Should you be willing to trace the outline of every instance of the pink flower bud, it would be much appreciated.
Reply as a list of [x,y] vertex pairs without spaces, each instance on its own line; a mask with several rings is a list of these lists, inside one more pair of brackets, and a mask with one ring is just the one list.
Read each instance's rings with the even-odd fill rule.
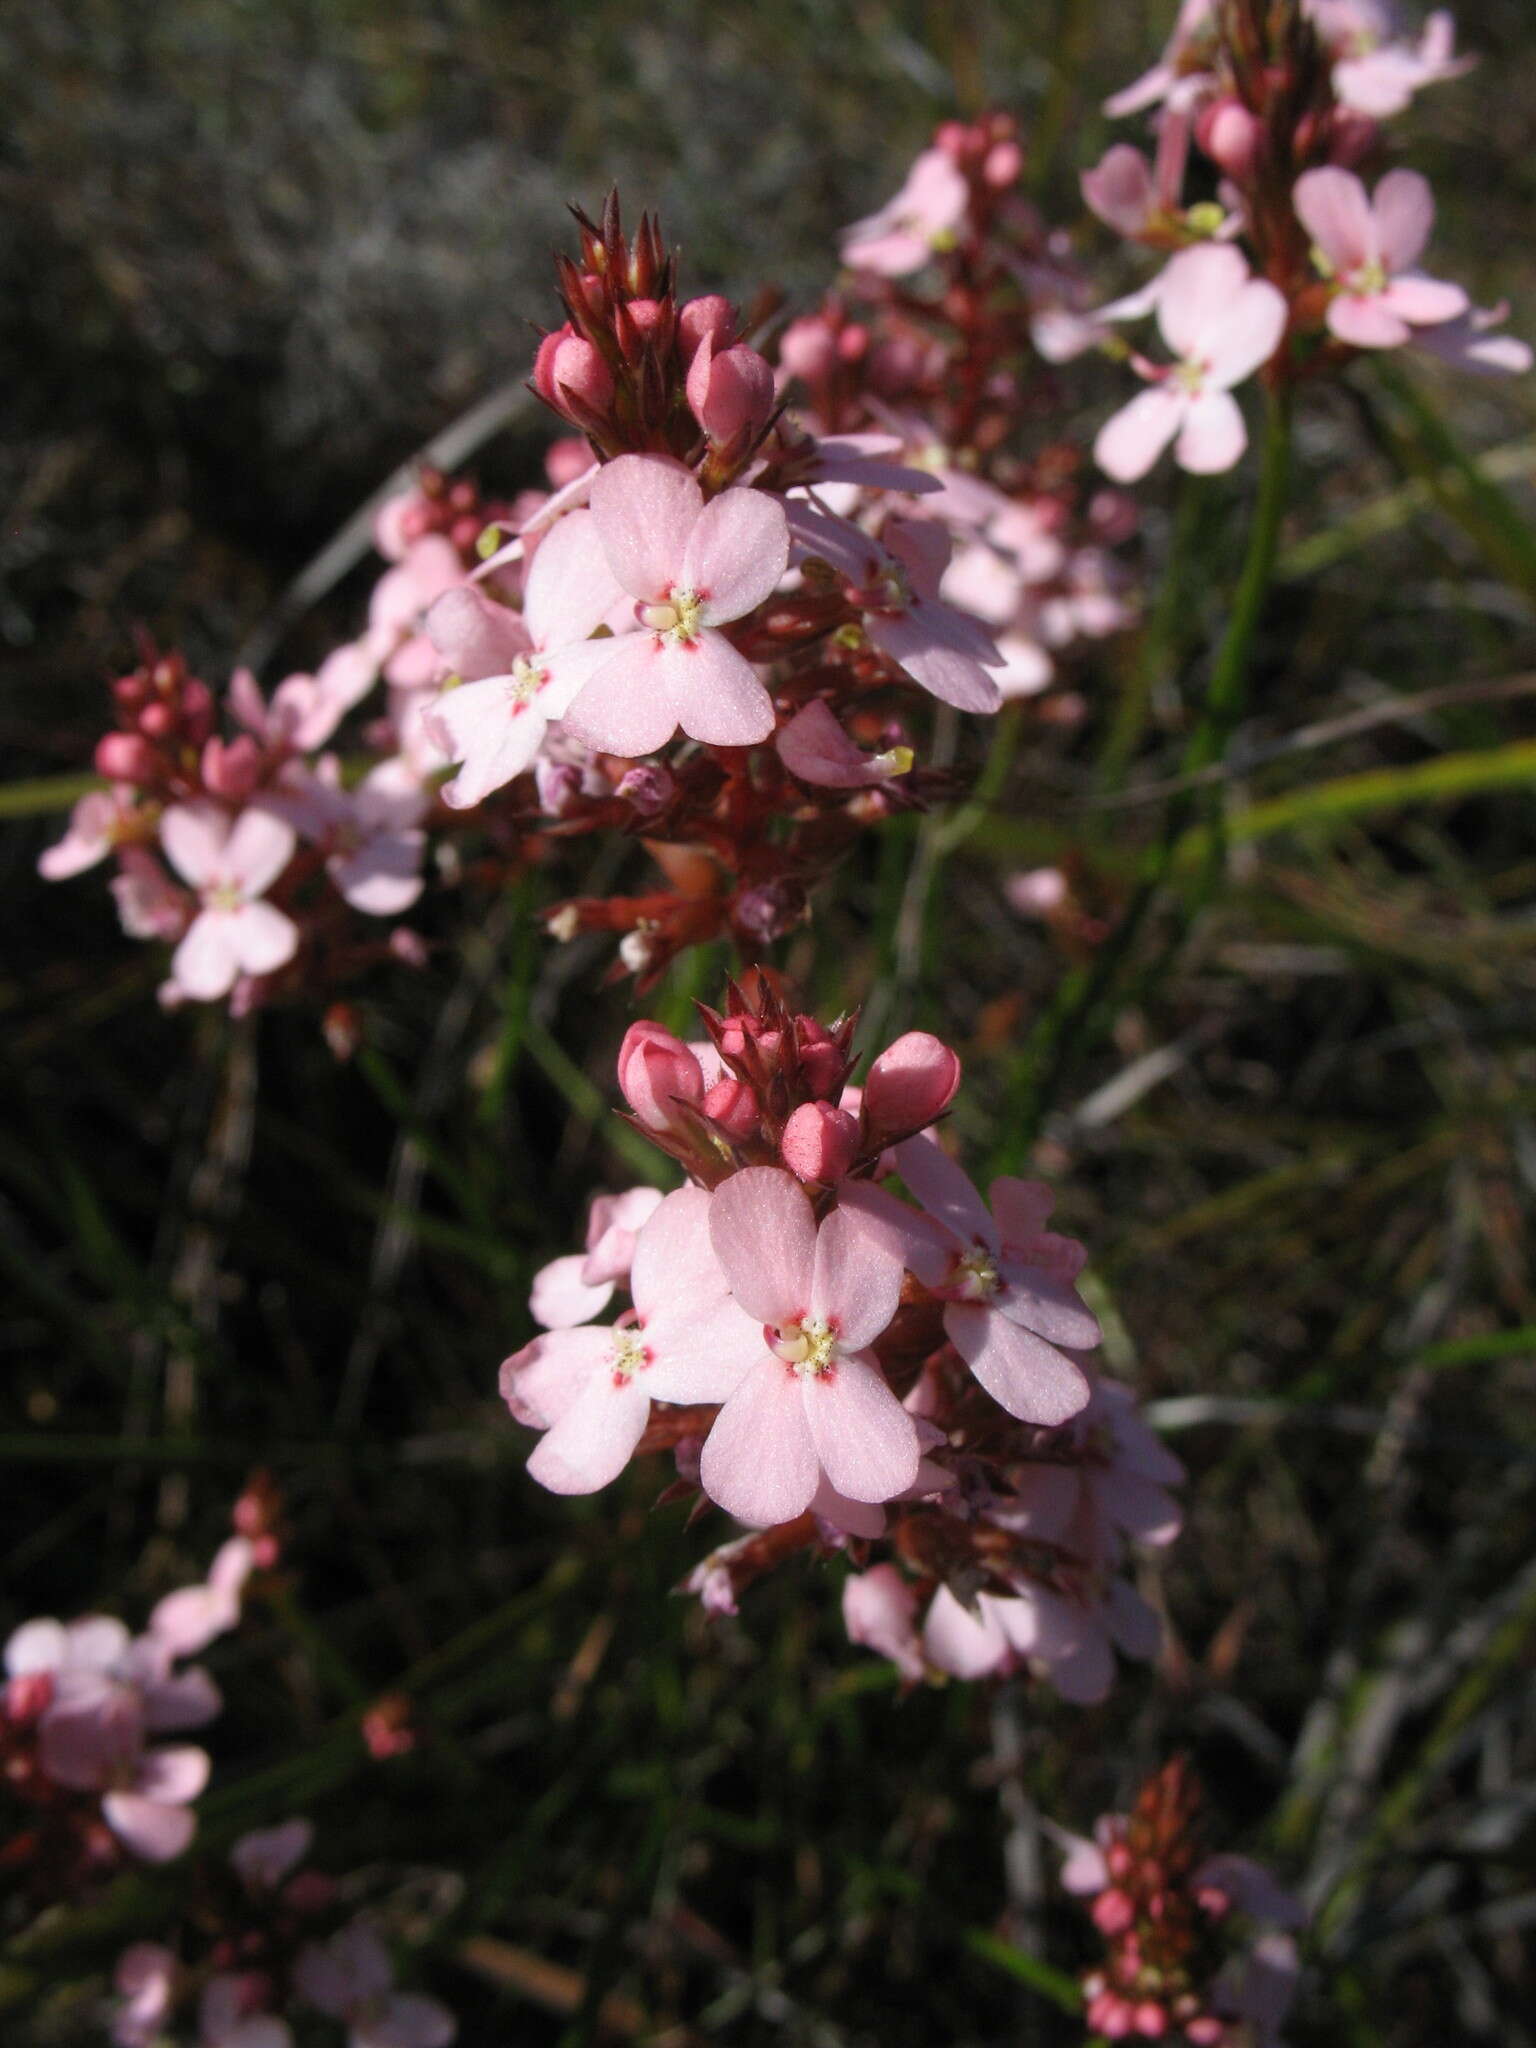
[[1124,1842],[1117,1841],[1106,1852],[1106,1861],[1110,1874],[1118,1880],[1122,1880],[1130,1874],[1135,1866],[1135,1858]]
[[618,1085],[637,1118],[646,1128],[660,1132],[673,1128],[677,1121],[677,1101],[700,1107],[704,1096],[703,1073],[693,1052],[681,1041],[651,1021],[640,1021],[630,1027],[622,1043],[617,1062]]
[[54,1675],[50,1672],[38,1671],[20,1675],[9,1680],[3,1695],[5,1717],[12,1723],[22,1725],[35,1721],[52,1702],[54,1691]]
[[706,336],[694,355],[686,383],[688,401],[695,417],[713,442],[727,442],[739,437],[753,440],[766,424],[776,400],[772,369],[763,357],[742,344],[715,355],[710,338]]
[[1262,139],[1262,127],[1257,117],[1238,101],[1228,99],[1214,103],[1202,111],[1196,123],[1196,138],[1200,148],[1222,169],[1239,182],[1250,180],[1255,168]]
[[1091,2000],[1085,2013],[1089,2026],[1109,2040],[1126,2038],[1133,2030],[1134,2008],[1117,1994],[1106,1990]]
[[1145,2038],[1160,2039],[1168,2032],[1169,2018],[1164,2006],[1151,1999],[1141,2001],[1135,2008],[1134,2017],[1135,2031]]
[[780,1150],[785,1165],[803,1182],[829,1184],[846,1176],[858,1152],[859,1124],[849,1113],[824,1102],[807,1102],[795,1110],[787,1121],[782,1136]]
[[1187,2022],[1184,2029],[1187,2040],[1198,2048],[1220,2048],[1226,2036],[1226,2027],[1221,2019],[1209,2015]]
[[1117,1888],[1111,1888],[1100,1893],[1093,1903],[1090,1916],[1100,1932],[1112,1938],[1124,1932],[1135,1923],[1136,1915],[1136,1904],[1129,1894]]
[[796,1019],[796,1041],[802,1083],[813,1096],[827,1100],[840,1091],[849,1061],[817,1020],[801,1014]]
[[155,780],[160,765],[159,758],[149,742],[140,735],[119,732],[106,735],[97,744],[94,755],[94,762],[97,772],[111,780],[134,784],[145,784]]
[[826,320],[817,314],[793,320],[784,331],[779,342],[779,360],[783,371],[814,384],[830,376],[838,364],[837,336]]
[[1015,141],[1000,141],[990,148],[983,162],[982,175],[985,182],[996,189],[1002,189],[1014,184],[1022,172],[1024,161],[1023,151]]
[[176,707],[164,700],[157,700],[148,704],[139,715],[138,726],[141,733],[150,740],[158,742],[166,740],[175,730],[178,722]]
[[557,490],[572,482],[592,467],[593,460],[590,448],[585,440],[577,437],[565,437],[552,443],[545,453],[544,459],[546,474],[552,487]]
[[760,1113],[754,1091],[744,1083],[732,1076],[726,1076],[711,1086],[704,1096],[700,1107],[729,1137],[739,1140],[749,1137],[757,1130]]
[[552,350],[549,346],[550,336],[541,346],[535,366],[535,386],[557,409],[569,412],[573,400],[591,411],[601,411],[613,397],[613,377],[598,350],[588,341],[571,334],[558,338]]
[[201,765],[203,782],[210,792],[231,802],[243,802],[256,787],[262,767],[261,749],[251,735],[241,735],[228,744],[217,736],[211,737],[204,747]]
[[678,333],[683,353],[690,358],[707,336],[715,349],[723,350],[729,347],[736,328],[736,311],[727,299],[717,294],[709,294],[690,300],[681,307],[678,316]]
[[568,321],[564,326],[545,335],[538,346],[533,367],[532,381],[539,396],[551,405],[558,406],[560,401],[553,373],[554,358],[565,341],[575,338],[574,330]]
[[193,677],[184,684],[181,695],[181,722],[185,735],[191,744],[200,746],[212,732],[215,718],[214,700],[206,684]]
[[411,968],[422,968],[426,966],[429,956],[427,944],[421,934],[406,926],[397,926],[390,933],[388,944],[392,956]]
[[958,1089],[962,1069],[958,1056],[933,1035],[923,1032],[910,1032],[900,1038],[877,1057],[864,1084],[863,1107],[869,1129],[888,1135],[915,1133],[927,1127],[948,1107]]
[[628,770],[617,784],[615,793],[646,815],[658,813],[670,802],[676,790],[675,780],[669,771],[658,764],[640,764]]

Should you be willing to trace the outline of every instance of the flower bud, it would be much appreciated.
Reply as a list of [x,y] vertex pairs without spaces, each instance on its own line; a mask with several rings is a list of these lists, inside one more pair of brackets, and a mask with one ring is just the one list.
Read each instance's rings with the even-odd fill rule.
[[958,1088],[962,1071],[958,1056],[932,1034],[911,1031],[900,1038],[877,1057],[864,1084],[863,1107],[869,1130],[883,1134],[914,1133],[927,1127],[948,1107]]
[[146,738],[156,742],[162,742],[171,736],[178,723],[177,709],[169,702],[162,699],[149,703],[138,716],[138,728]]
[[675,1127],[678,1100],[701,1107],[704,1096],[703,1074],[697,1058],[686,1045],[661,1027],[647,1020],[631,1025],[621,1045],[617,1066],[618,1086],[641,1125],[660,1133]]
[[97,744],[94,755],[94,762],[97,772],[111,780],[134,784],[146,784],[155,779],[160,766],[159,758],[154,748],[141,735],[118,732],[106,735]]
[[1184,2030],[1187,2040],[1197,2048],[1220,2048],[1227,2035],[1226,2024],[1220,2019],[1210,2014],[1185,2022]]
[[534,386],[556,409],[569,413],[572,400],[591,411],[601,411],[613,397],[614,383],[610,370],[593,344],[573,334],[545,337],[535,362]]
[[739,344],[716,355],[707,335],[694,355],[686,381],[687,399],[696,419],[713,442],[727,442],[739,437],[752,440],[766,425],[776,400],[772,368],[758,352]]
[[646,815],[654,815],[664,809],[677,791],[675,780],[669,771],[658,764],[640,764],[626,771],[616,786],[615,793]]
[[792,321],[785,329],[779,340],[779,361],[783,370],[812,384],[822,381],[832,374],[838,363],[837,338],[829,323],[820,315],[808,315]]
[[1218,101],[1204,109],[1196,122],[1196,137],[1199,147],[1223,170],[1240,183],[1252,178],[1262,140],[1262,126],[1257,117],[1238,101],[1227,99]]
[[748,1085],[732,1076],[725,1076],[710,1087],[703,1097],[701,1108],[731,1139],[741,1140],[751,1136],[758,1127],[760,1112],[755,1094]]
[[262,761],[261,750],[254,738],[247,734],[226,743],[217,736],[209,738],[203,750],[201,768],[204,785],[212,794],[232,802],[241,803],[253,792],[260,776]]
[[1003,189],[1015,183],[1022,172],[1024,161],[1023,151],[1016,141],[1006,140],[995,143],[988,151],[982,166],[982,175],[985,182],[996,189]]
[[180,703],[181,723],[185,737],[195,746],[200,746],[211,734],[215,720],[215,707],[212,695],[206,684],[196,678],[190,678],[183,686]]
[[1154,2000],[1146,1999],[1137,2004],[1134,2013],[1135,2031],[1145,2038],[1160,2039],[1168,2032],[1169,2018],[1164,2007]]
[[717,294],[709,294],[690,300],[680,308],[678,316],[678,334],[683,353],[691,358],[706,336],[716,350],[729,348],[736,326],[735,310],[727,299]]
[[860,1131],[857,1119],[845,1111],[820,1101],[802,1104],[789,1118],[783,1130],[780,1149],[784,1164],[803,1182],[829,1184],[844,1178],[858,1153]]
[[1100,1932],[1111,1938],[1124,1932],[1135,1923],[1136,1915],[1135,1902],[1128,1893],[1120,1889],[1112,1887],[1100,1893],[1093,1903],[1090,1916]]

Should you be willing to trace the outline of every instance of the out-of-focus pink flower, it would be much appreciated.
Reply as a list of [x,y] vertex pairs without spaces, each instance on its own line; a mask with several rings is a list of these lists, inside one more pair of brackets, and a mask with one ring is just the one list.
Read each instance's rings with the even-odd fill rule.
[[268,2013],[251,2009],[252,1986],[248,1980],[232,1973],[214,1976],[204,1988],[198,2007],[199,2036],[197,2048],[292,2048],[293,2036],[286,2022]]
[[902,1283],[902,1260],[835,1209],[818,1227],[808,1198],[792,1176],[775,1168],[748,1168],[716,1189],[710,1209],[710,1239],[738,1304],[762,1327],[759,1356],[726,1401],[704,1445],[700,1478],[709,1495],[740,1520],[762,1526],[792,1520],[810,1505],[825,1474],[837,1492],[852,1500],[876,1504],[904,1492],[916,1476],[920,1453],[917,1432],[868,1349],[894,1315]]
[[1104,424],[1094,446],[1099,465],[1119,483],[1144,476],[1171,441],[1181,467],[1202,474],[1228,469],[1239,459],[1248,442],[1241,412],[1229,393],[1275,354],[1285,331],[1288,309],[1283,295],[1269,282],[1251,277],[1244,256],[1229,246],[1201,245],[1173,257],[1156,285],[1155,308],[1161,335],[1179,360],[1164,369],[1138,359],[1137,367],[1152,385]]
[[447,2048],[458,2032],[453,2015],[435,1999],[393,1991],[394,1970],[383,1940],[368,1923],[356,1920],[322,1945],[312,1945],[301,1952],[292,1978],[297,1995],[329,2017],[342,2021],[348,2028],[348,2048]]
[[904,277],[922,268],[938,251],[951,246],[969,208],[969,186],[950,154],[940,148],[929,148],[916,157],[900,190],[878,211],[847,228],[842,237],[841,258],[848,267],[886,277]]
[[1416,45],[1400,32],[1392,10],[1380,0],[1308,0],[1307,8],[1334,59],[1331,81],[1341,105],[1372,120],[1388,119],[1405,110],[1416,93],[1427,86],[1465,74],[1476,59],[1454,56],[1455,23],[1449,10],[1438,10],[1429,17]]
[[1003,893],[1011,908],[1023,917],[1047,919],[1065,906],[1071,893],[1069,881],[1059,868],[1046,867],[1015,873],[1005,881]]
[[235,1842],[229,1852],[230,1864],[245,1885],[255,1891],[275,1891],[308,1854],[313,1841],[313,1826],[306,1818],[295,1818],[268,1829],[249,1832]]
[[680,466],[655,456],[625,455],[603,466],[591,485],[591,512],[614,578],[635,600],[640,632],[624,634],[607,648],[566,713],[567,724],[591,746],[630,758],[656,751],[680,726],[689,736],[711,745],[750,745],[768,737],[774,724],[772,702],[751,666],[718,629],[752,610],[775,590],[786,569],[789,543],[782,503],[764,492],[734,487],[706,503],[696,478]]
[[421,632],[424,615],[439,596],[467,581],[457,550],[444,536],[430,532],[411,542],[404,557],[381,577],[370,598],[368,629],[362,644],[373,663],[391,683],[406,687],[421,687],[433,679],[437,654]]
[[1361,348],[1394,348],[1409,340],[1412,328],[1438,325],[1469,312],[1469,300],[1461,286],[1423,276],[1412,269],[1427,243],[1434,221],[1434,202],[1428,182],[1415,172],[1398,168],[1381,179],[1372,199],[1354,173],[1330,165],[1304,173],[1295,186],[1296,212],[1314,241],[1316,261],[1336,286],[1327,311],[1327,325],[1339,339]]
[[912,748],[902,745],[868,755],[853,742],[826,703],[816,698],[804,706],[775,735],[775,745],[786,767],[801,780],[819,787],[844,788],[872,787],[910,772],[913,762]]
[[45,850],[38,860],[38,873],[49,881],[68,879],[95,866],[115,848],[132,811],[132,790],[125,784],[106,790],[91,790],[74,805],[64,837]]
[[587,1226],[585,1251],[553,1260],[535,1276],[529,1307],[536,1321],[548,1329],[570,1328],[591,1321],[608,1304],[616,1284],[627,1285],[638,1234],[663,1199],[660,1190],[642,1185],[615,1196],[599,1195],[592,1200]]
[[430,802],[411,766],[398,757],[379,762],[353,790],[342,787],[339,761],[326,755],[313,773],[294,764],[270,800],[306,838],[326,849],[326,870],[342,896],[356,909],[370,916],[397,916],[418,900],[423,884],[421,869],[427,838],[418,826]]
[[1143,110],[1169,98],[1189,101],[1208,83],[1205,74],[1188,69],[1192,48],[1210,24],[1213,13],[1212,0],[1183,0],[1171,36],[1158,63],[1128,87],[1104,102],[1104,111],[1116,119]]
[[850,1640],[886,1657],[910,1683],[920,1683],[926,1671],[916,1624],[916,1595],[897,1567],[885,1561],[860,1574],[851,1574],[843,1585],[842,1614]]
[[1412,337],[1414,344],[1458,369],[1477,374],[1524,374],[1532,368],[1533,352],[1525,341],[1496,331],[1508,320],[1509,308],[1506,302],[1492,308],[1471,308],[1459,318],[1434,327],[1418,329]]
[[205,1583],[178,1589],[162,1598],[151,1613],[150,1631],[174,1657],[193,1655],[239,1624],[242,1592],[254,1564],[254,1547],[248,1538],[238,1535],[227,1540],[216,1554]]
[[1170,229],[1180,212],[1190,138],[1190,122],[1186,115],[1166,108],[1159,120],[1157,152],[1152,164],[1140,151],[1126,144],[1114,144],[1096,167],[1081,174],[1081,189],[1087,205],[1102,221],[1126,238],[1139,239],[1150,232]]
[[1067,1350],[1089,1350],[1100,1341],[1099,1326],[1071,1284],[1083,1260],[1080,1247],[1043,1229],[1052,1198],[1044,1184],[1002,1177],[991,1188],[993,1214],[960,1168],[929,1137],[917,1137],[895,1148],[898,1171],[924,1208],[919,1214],[880,1189],[861,1183],[848,1186],[843,1204],[876,1241],[896,1250],[920,1281],[945,1300],[944,1330],[982,1385],[1012,1416],[1046,1426],[1057,1426],[1078,1413],[1089,1401],[1089,1383]]
[[562,715],[590,677],[612,656],[613,641],[588,638],[624,595],[609,570],[593,514],[580,510],[569,513],[543,539],[528,573],[521,617],[469,588],[447,592],[428,614],[427,633],[461,680],[433,700],[426,723],[449,757],[464,764],[440,794],[455,808],[469,807],[526,770],[542,746],[550,721]]
[[143,1942],[133,1944],[119,1956],[113,1975],[114,1990],[122,2003],[115,2008],[111,2021],[111,2038],[115,2048],[153,2048],[172,2012],[177,1964],[172,1951],[157,1943]]
[[263,975],[288,963],[298,946],[298,929],[290,918],[261,899],[291,860],[297,842],[292,826],[269,810],[253,805],[234,817],[210,803],[169,806],[160,822],[161,843],[171,864],[199,896],[201,907],[173,955],[172,972],[176,987],[195,1000],[214,1000],[228,993],[240,974]]
[[711,1196],[692,1186],[665,1197],[637,1236],[632,1277],[634,1322],[553,1331],[507,1359],[501,1370],[501,1390],[515,1416],[547,1431],[529,1461],[530,1474],[556,1493],[585,1493],[607,1485],[627,1463],[646,1425],[652,1398],[683,1404],[724,1400],[762,1347],[761,1332],[735,1304],[711,1245],[709,1219]]

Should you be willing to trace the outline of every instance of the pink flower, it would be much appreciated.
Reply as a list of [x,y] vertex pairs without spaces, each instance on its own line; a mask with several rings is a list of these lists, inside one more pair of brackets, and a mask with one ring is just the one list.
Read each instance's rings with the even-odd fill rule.
[[285,2022],[269,2014],[250,2011],[248,2003],[249,1988],[245,1979],[226,1973],[210,1979],[199,2000],[199,2048],[292,2048],[293,2035]]
[[122,2001],[113,2014],[110,2033],[115,2048],[151,2048],[160,2039],[173,2007],[177,1962],[171,1950],[157,1943],[141,1942],[133,1944],[119,1956],[114,1972],[114,1990]]
[[636,1187],[616,1196],[596,1196],[591,1204],[584,1252],[553,1260],[535,1276],[529,1306],[535,1320],[547,1329],[568,1328],[591,1321],[608,1304],[616,1284],[627,1284],[638,1234],[662,1200],[662,1191],[651,1187]]
[[908,773],[913,765],[912,748],[898,745],[876,754],[865,754],[843,729],[826,703],[818,699],[808,703],[775,734],[775,745],[786,767],[802,781],[818,787],[845,788],[871,787]]
[[122,784],[110,790],[91,790],[74,805],[65,835],[38,858],[38,872],[44,879],[55,881],[70,878],[98,864],[117,844],[123,825],[131,815],[132,790]]
[[363,643],[349,643],[333,651],[314,675],[294,674],[277,685],[269,706],[250,670],[236,670],[227,695],[233,716],[271,753],[306,752],[325,743],[345,714],[369,692],[378,676],[378,663]]
[[917,1278],[945,1301],[944,1330],[980,1382],[1008,1413],[1032,1423],[1056,1427],[1081,1411],[1089,1400],[1090,1386],[1077,1363],[1058,1347],[1090,1349],[1100,1341],[1099,1326],[1071,1284],[1082,1263],[1081,1248],[1042,1229],[1053,1199],[1042,1183],[1003,1178],[992,1183],[993,1217],[964,1173],[931,1138],[920,1136],[895,1148],[898,1171],[927,1213],[918,1214],[885,1192],[860,1182],[847,1187],[841,1201],[874,1240],[898,1251]]
[[768,737],[774,725],[772,702],[752,667],[719,630],[769,597],[784,575],[788,559],[788,535],[782,503],[762,491],[730,488],[708,503],[691,473],[663,458],[625,454],[601,468],[591,483],[591,512],[612,574],[633,599],[641,630],[612,642],[567,712],[567,725],[591,746],[629,758],[654,752],[680,727],[691,737],[710,745],[750,745]]
[[1155,312],[1163,338],[1179,360],[1162,370],[1138,359],[1137,368],[1153,385],[1112,417],[1100,431],[1093,451],[1101,467],[1120,483],[1144,476],[1170,442],[1176,441],[1176,459],[1186,470],[1202,474],[1229,469],[1240,457],[1248,441],[1241,413],[1229,392],[1275,354],[1288,321],[1286,300],[1271,283],[1251,277],[1244,257],[1230,246],[1200,245],[1173,257],[1156,286]]
[[1350,171],[1331,166],[1306,172],[1296,183],[1294,197],[1298,217],[1314,240],[1316,261],[1336,286],[1327,311],[1328,328],[1340,339],[1360,348],[1397,348],[1409,339],[1412,327],[1437,325],[1468,312],[1469,300],[1460,286],[1428,278],[1411,269],[1427,243],[1434,221],[1434,201],[1426,179],[1403,168],[1383,176],[1371,200],[1361,180]]
[[842,237],[842,259],[849,267],[887,277],[902,277],[921,269],[937,251],[954,245],[955,232],[965,219],[969,203],[969,184],[948,152],[932,147],[916,157],[900,190],[880,210],[849,227]]
[[370,598],[369,627],[362,643],[376,671],[380,666],[390,683],[416,688],[431,680],[436,656],[421,632],[425,613],[439,596],[467,581],[457,550],[443,535],[430,533],[411,541],[402,559],[379,579]]
[[550,721],[561,716],[587,681],[612,656],[613,642],[588,637],[623,598],[610,571],[592,513],[575,510],[559,521],[541,543],[527,575],[522,616],[469,589],[453,590],[438,600],[425,622],[428,634],[462,680],[432,701],[427,724],[449,757],[464,764],[441,794],[450,807],[468,808],[527,769],[543,743]]
[[926,1671],[915,1623],[916,1595],[895,1564],[879,1563],[862,1574],[851,1574],[843,1586],[842,1612],[849,1639],[887,1658],[910,1683],[920,1683]]
[[216,1555],[205,1583],[182,1588],[163,1597],[150,1616],[150,1632],[175,1657],[196,1654],[220,1635],[236,1627],[240,1619],[242,1590],[254,1564],[254,1547],[248,1538],[237,1535],[227,1540]]
[[810,1202],[791,1174],[766,1166],[740,1171],[715,1190],[710,1211],[710,1238],[736,1301],[762,1328],[758,1357],[727,1399],[703,1448],[700,1477],[708,1494],[739,1520],[764,1526],[792,1520],[812,1504],[824,1475],[837,1492],[856,1502],[879,1503],[903,1493],[916,1478],[919,1456],[918,1432],[867,1348],[895,1315],[902,1282],[902,1261],[837,1209],[818,1228]]
[[632,1278],[634,1322],[553,1331],[512,1356],[501,1367],[501,1391],[516,1418],[547,1431],[528,1462],[531,1475],[555,1493],[586,1493],[608,1484],[625,1467],[646,1426],[652,1398],[687,1404],[725,1400],[762,1346],[760,1332],[733,1302],[723,1273],[710,1244],[710,1195],[692,1186],[665,1197],[637,1237]]
[[1105,102],[1104,111],[1118,119],[1173,97],[1181,102],[1191,98],[1208,83],[1206,74],[1186,69],[1196,45],[1209,26],[1213,12],[1213,0],[1183,0],[1174,28],[1159,62],[1134,83]]
[[1151,165],[1140,151],[1126,144],[1114,144],[1095,168],[1081,174],[1081,189],[1086,203],[1101,220],[1127,238],[1138,239],[1160,227],[1167,228],[1180,214],[1191,129],[1188,114],[1168,107],[1159,118],[1156,158]]
[[327,848],[326,871],[345,900],[368,916],[400,915],[417,900],[423,885],[421,869],[427,838],[418,825],[430,802],[415,772],[399,757],[380,762],[351,790],[342,787],[339,764],[334,756],[325,756],[314,774],[294,764],[270,800],[305,837]]
[[1334,57],[1332,84],[1342,106],[1376,121],[1404,112],[1416,92],[1429,85],[1465,74],[1476,60],[1454,57],[1455,24],[1449,11],[1440,10],[1431,15],[1416,46],[1393,32],[1395,24],[1391,10],[1376,0],[1309,0],[1308,10]]
[[287,866],[297,846],[293,828],[270,810],[252,806],[234,817],[209,802],[169,806],[161,818],[161,842],[170,863],[199,896],[201,907],[173,955],[172,975],[179,990],[197,1000],[213,1000],[228,993],[240,974],[258,975],[273,972],[293,957],[300,936],[293,921],[261,898]]
[[366,1923],[357,1920],[322,1945],[312,1945],[301,1952],[294,1969],[293,1982],[296,1993],[326,2015],[348,2026],[348,2048],[448,2048],[458,2031],[453,2016],[435,1999],[393,1991],[394,1971],[388,1952],[378,1934]]
[[254,1891],[274,1891],[308,1854],[313,1838],[313,1826],[307,1819],[296,1818],[272,1828],[247,1833],[234,1843],[229,1852],[230,1864],[245,1885]]
[[1418,331],[1413,338],[1415,344],[1456,368],[1476,374],[1524,374],[1532,368],[1533,356],[1530,346],[1521,339],[1496,332],[1508,318],[1509,306],[1505,303],[1489,309],[1471,308],[1456,320]]

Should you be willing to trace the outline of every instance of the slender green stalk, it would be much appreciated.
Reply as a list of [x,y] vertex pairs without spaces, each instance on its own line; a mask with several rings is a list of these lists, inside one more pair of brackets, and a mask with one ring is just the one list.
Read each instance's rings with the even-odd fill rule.
[[[1053,1000],[1038,1019],[1013,1068],[1003,1124],[1004,1135],[995,1170],[1012,1172],[1023,1162],[1070,1063],[1093,1038],[1095,1024],[1150,911],[1161,893],[1179,843],[1200,808],[1220,804],[1220,792],[1200,788],[1181,790],[1170,803],[1161,836],[1142,861],[1136,887],[1116,927],[1092,961],[1064,978]],[[1290,477],[1291,407],[1287,391],[1269,392],[1259,492],[1247,552],[1224,637],[1218,651],[1203,713],[1182,757],[1180,774],[1190,775],[1221,760],[1245,706],[1253,647],[1277,558]],[[1224,838],[1213,816],[1197,903],[1211,886],[1219,867]],[[1182,935],[1170,937],[1166,952],[1170,957]]]

